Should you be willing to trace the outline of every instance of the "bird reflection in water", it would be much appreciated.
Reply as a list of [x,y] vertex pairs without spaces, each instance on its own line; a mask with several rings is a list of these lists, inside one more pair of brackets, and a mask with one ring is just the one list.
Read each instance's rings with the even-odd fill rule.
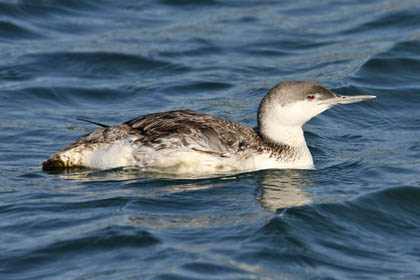
[[279,209],[310,204],[312,201],[308,192],[302,190],[306,187],[313,184],[309,179],[304,176],[305,171],[299,170],[267,170],[262,172],[262,176],[258,183],[259,187],[256,199],[260,202],[262,207],[271,211],[275,211]]
[[207,189],[210,188],[224,187],[230,184],[233,180],[256,179],[258,186],[256,193],[256,198],[264,209],[271,211],[275,211],[279,209],[310,204],[312,201],[309,193],[303,189],[313,184],[305,174],[311,171],[299,170],[265,170],[257,172],[246,173],[235,175],[217,175],[213,178],[187,178],[172,174],[160,174],[146,173],[136,168],[118,168],[116,169],[97,171],[87,170],[64,174],[60,174],[67,179],[72,179],[80,181],[129,181],[147,184],[147,182],[164,179],[165,183],[162,183],[162,187],[150,189],[137,188],[136,193],[137,196],[150,197],[166,194]]

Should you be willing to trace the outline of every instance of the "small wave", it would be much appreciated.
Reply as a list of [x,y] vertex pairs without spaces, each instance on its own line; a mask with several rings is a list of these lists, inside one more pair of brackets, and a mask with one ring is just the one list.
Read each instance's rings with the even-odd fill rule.
[[[66,256],[66,259],[70,259],[74,256],[80,253],[91,255],[105,250],[108,254],[114,249],[120,250],[123,248],[142,248],[156,245],[161,242],[149,232],[141,229],[127,226],[113,226],[107,226],[101,229],[91,230],[84,233],[78,234],[78,230],[62,233],[67,238],[63,239],[56,236],[56,240],[43,240],[44,245],[39,245],[31,251],[25,250],[23,255],[16,251],[13,260],[8,260],[1,258],[3,264],[7,264],[8,269],[16,272],[23,268],[30,269],[31,263],[36,262],[37,264],[48,263],[53,263],[57,261],[57,257],[61,257]],[[55,270],[61,270],[60,266],[56,266]]]
[[[62,52],[57,53],[40,53],[23,57],[29,61],[26,65],[41,75],[86,78],[90,78],[96,76],[107,79],[124,75],[130,75],[143,76],[152,71],[169,71],[174,70],[179,71],[183,69],[180,65],[173,64],[173,63],[151,58],[146,58],[136,55],[107,52],[76,52],[72,53]],[[54,67],[57,71],[52,73],[50,67]]]
[[228,89],[232,87],[234,85],[224,82],[225,83],[218,82],[202,81],[200,82],[190,82],[186,83],[183,85],[178,85],[168,88],[167,91],[176,95],[184,95],[190,93],[194,94],[195,96],[199,93],[204,93],[208,94],[208,91],[215,91]]
[[6,21],[0,21],[0,41],[20,40],[29,39],[40,39],[44,37],[38,33],[27,28],[25,28],[18,24]]
[[353,80],[362,85],[376,87],[380,86],[379,89],[384,90],[393,88],[397,85],[406,89],[411,86],[417,86],[417,70],[420,66],[420,58],[417,54],[417,51],[420,46],[419,42],[415,41],[399,42],[388,50],[372,57],[365,62],[354,76]]
[[176,1],[162,0],[157,1],[165,5],[179,7],[177,6],[183,7],[187,6],[192,7],[198,7],[207,6],[218,5],[220,4],[219,1],[213,0],[196,0],[198,1],[192,0],[186,0]]
[[338,203],[324,203],[287,209],[282,212],[282,215],[296,219],[311,224],[316,228],[326,233],[332,231],[336,228],[344,229],[348,227],[356,227],[367,231],[373,233],[377,232],[383,234],[386,230],[390,234],[395,236],[402,236],[414,230],[418,230],[419,226],[417,222],[420,218],[420,207],[418,203],[420,199],[420,188],[414,187],[396,187],[364,195],[352,200]]
[[[208,262],[190,262],[192,263],[187,263],[181,266],[180,269],[185,270],[188,274],[192,274],[201,278],[205,277],[204,275],[212,276],[212,278],[220,276],[220,279],[226,279],[223,277],[232,277],[236,275],[240,278],[241,274],[247,272],[235,267],[228,264],[215,264]],[[176,278],[181,275],[174,276],[169,274],[167,279],[172,279],[172,277]]]
[[[384,14],[380,17],[374,17],[374,20],[369,21],[353,29],[359,32],[371,32],[375,30],[381,29],[384,34],[386,29],[391,30],[396,33],[400,32],[403,28],[405,30],[413,28],[417,25],[418,21],[416,19],[416,15],[418,14],[418,10],[414,9],[405,9],[402,4],[401,10],[388,13]],[[393,33],[386,32],[388,36]]]
[[[254,249],[247,253],[260,261],[278,263],[272,260],[281,260],[282,266],[291,267],[289,265],[327,267],[337,273],[360,273],[373,276],[377,271],[378,265],[387,264],[387,270],[391,273],[404,273],[404,268],[400,267],[398,263],[411,263],[412,254],[416,254],[416,242],[420,228],[418,221],[420,217],[420,187],[397,187],[367,194],[349,201],[334,203],[325,203],[300,206],[279,210],[278,215],[267,222],[254,234],[247,247]],[[395,258],[399,258],[399,262],[395,262]],[[252,245],[258,243],[258,248]]]

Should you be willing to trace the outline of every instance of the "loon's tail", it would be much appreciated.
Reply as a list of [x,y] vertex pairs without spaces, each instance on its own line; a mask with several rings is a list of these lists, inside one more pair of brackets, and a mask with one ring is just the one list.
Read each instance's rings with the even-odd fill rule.
[[49,159],[43,162],[42,163],[42,170],[45,171],[50,171],[62,169],[66,168],[66,164],[59,156],[55,155]]
[[[62,169],[71,168],[80,166],[80,153],[72,153],[69,147],[73,146],[72,148],[80,146],[75,142],[56,154],[46,161],[42,162],[42,171],[54,171]],[[85,121],[86,122],[106,128],[110,126],[100,123],[81,118],[77,118],[77,120]]]
[[107,125],[100,123],[85,119],[81,118],[77,118],[77,120],[83,121],[96,125],[106,128],[107,127],[109,127],[109,125]]

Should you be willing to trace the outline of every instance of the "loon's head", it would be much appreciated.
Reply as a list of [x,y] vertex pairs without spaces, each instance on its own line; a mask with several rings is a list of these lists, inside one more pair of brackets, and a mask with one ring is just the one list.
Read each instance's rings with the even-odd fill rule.
[[275,127],[272,126],[300,127],[312,118],[326,110],[336,105],[355,103],[367,100],[376,97],[372,95],[367,95],[345,96],[337,94],[324,87],[318,83],[311,81],[286,81],[278,84],[271,89],[263,99],[260,104],[258,111],[258,124],[260,132],[264,134]]

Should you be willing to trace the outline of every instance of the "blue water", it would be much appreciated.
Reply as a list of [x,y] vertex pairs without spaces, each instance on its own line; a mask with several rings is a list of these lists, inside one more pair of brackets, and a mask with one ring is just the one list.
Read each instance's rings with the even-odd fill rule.
[[[359,1],[220,1],[213,0],[153,1],[52,1],[1,0],[0,10],[0,279],[420,279],[420,2],[407,0]],[[304,125],[306,138],[316,163],[317,170],[269,170],[211,179],[181,180],[142,176],[134,170],[115,170],[53,174],[41,172],[40,163],[79,137],[97,128],[75,119],[81,117],[109,124],[116,124],[143,114],[174,109],[189,108],[256,126],[256,108],[267,89],[284,80],[315,80],[341,94],[375,94],[377,98],[366,102],[333,108]]]

